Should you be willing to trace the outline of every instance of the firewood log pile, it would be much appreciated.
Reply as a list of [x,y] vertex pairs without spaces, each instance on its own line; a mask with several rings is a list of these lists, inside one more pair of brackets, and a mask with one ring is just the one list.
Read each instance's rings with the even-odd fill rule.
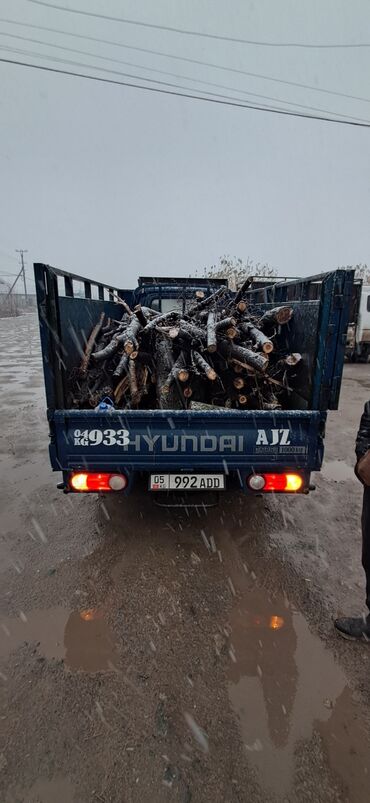
[[141,305],[132,309],[121,299],[117,298],[123,311],[120,319],[110,319],[102,312],[86,343],[81,363],[69,375],[69,405],[81,409],[94,408],[107,397],[117,409],[187,409],[194,403],[237,409],[276,410],[286,407],[292,382],[302,360],[301,354],[288,352],[284,346],[283,331],[292,319],[293,309],[289,306],[278,306],[263,313],[249,306],[242,289],[230,299],[225,286],[206,298],[203,291],[197,291],[185,314],[175,310],[162,314]]

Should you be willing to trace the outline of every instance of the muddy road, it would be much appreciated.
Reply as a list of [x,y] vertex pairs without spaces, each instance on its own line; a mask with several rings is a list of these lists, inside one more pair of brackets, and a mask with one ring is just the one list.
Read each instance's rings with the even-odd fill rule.
[[127,499],[65,496],[55,488],[58,477],[49,470],[42,376],[36,316],[30,314],[19,319],[0,320],[0,431],[1,513],[0,538],[1,603],[0,628],[0,803],[209,803],[345,803],[368,803],[370,796],[370,647],[340,641],[333,633],[331,620],[337,613],[363,610],[363,579],[360,564],[360,488],[352,472],[354,437],[363,405],[370,395],[370,367],[363,365],[346,366],[340,412],[331,414],[328,427],[325,466],[314,493],[307,498],[250,499],[225,493],[219,508],[200,513],[157,509],[148,495],[136,493]]

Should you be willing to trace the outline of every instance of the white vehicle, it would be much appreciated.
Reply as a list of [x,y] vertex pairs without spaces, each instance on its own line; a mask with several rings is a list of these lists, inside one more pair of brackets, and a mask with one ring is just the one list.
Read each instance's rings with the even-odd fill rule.
[[352,309],[347,333],[346,354],[349,359],[354,362],[358,359],[367,359],[370,355],[370,284],[363,284],[360,282],[354,284],[354,295],[352,301]]

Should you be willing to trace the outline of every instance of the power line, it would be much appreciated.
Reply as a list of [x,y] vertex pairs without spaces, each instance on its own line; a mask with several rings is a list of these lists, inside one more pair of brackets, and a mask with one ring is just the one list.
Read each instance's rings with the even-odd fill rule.
[[[55,62],[102,72],[117,75],[134,80],[144,81],[152,84],[156,84],[174,89],[180,89],[186,92],[191,91],[189,87],[178,84],[145,77],[141,75],[137,75],[116,70],[97,66],[93,64],[87,64],[72,60],[33,52],[4,46],[0,46],[0,51],[5,51],[35,58],[40,58]],[[220,98],[226,100],[233,100],[229,96],[208,91],[207,95],[216,98]],[[193,88],[192,91],[201,94],[202,90]],[[261,104],[265,108],[270,108],[265,104]],[[358,119],[352,116],[348,119]],[[370,122],[361,120],[361,122]],[[129,86],[134,85],[130,83]],[[235,98],[236,101],[240,99]],[[345,117],[347,115],[341,115]]]
[[50,32],[60,35],[66,35],[71,37],[136,51],[184,62],[207,67],[236,74],[255,78],[289,86],[306,89],[317,92],[359,101],[370,103],[370,98],[368,98],[312,85],[279,78],[269,75],[257,73],[211,62],[204,61],[137,46],[129,45],[128,44],[63,30],[51,27],[19,22],[12,20],[0,18],[0,22],[28,28]]
[[[191,91],[190,87],[175,83],[149,78],[143,76],[97,66],[93,64],[87,64],[72,60],[33,52],[4,46],[0,46],[0,50],[18,54],[35,58],[40,58],[63,64],[85,68],[136,80],[144,81],[153,84],[157,84],[175,89],[180,89],[186,92]],[[226,100],[234,100],[243,102],[241,98],[230,98],[230,96],[219,93],[193,88],[192,92],[202,93],[212,97],[219,98]],[[303,105],[303,108],[315,110],[327,115],[332,115],[331,119],[335,119],[340,115],[336,112],[332,112],[327,110]],[[341,118],[370,124],[370,120],[365,119],[354,115],[348,115],[341,113]],[[259,104],[264,108],[269,108],[268,104]],[[292,106],[302,106],[302,104],[292,104]],[[233,92],[237,93],[236,88]]]
[[210,39],[257,46],[282,48],[281,47],[293,48],[316,49],[331,49],[354,48],[361,48],[370,47],[370,43],[343,43],[323,44],[288,42],[278,42],[251,40],[214,34],[145,22],[88,11],[76,9],[46,2],[43,0],[28,0],[28,2],[48,8],[80,15],[147,28],[166,31],[188,36],[197,36]]
[[107,84],[129,87],[159,94],[181,97],[188,99],[201,101],[235,108],[248,109],[286,116],[339,124],[369,129],[370,124],[336,118],[314,115],[310,115],[292,111],[248,104],[230,100],[222,100],[205,96],[193,95],[189,93],[180,93],[173,90],[152,87],[126,82],[70,71],[8,59],[0,57],[0,62],[56,74],[80,78]]
[[[260,93],[220,84],[196,78],[186,75],[179,74],[166,70],[162,70],[144,65],[130,62],[109,56],[104,56],[91,52],[52,43],[19,35],[6,33],[0,31],[0,36],[4,36],[14,39],[33,43],[44,46],[106,61],[121,64],[139,69],[170,76],[179,79],[193,82],[239,94],[245,95],[311,111],[316,111],[336,115],[341,113],[329,111],[320,107],[304,104],[294,101],[290,101],[272,96],[264,95]],[[44,54],[33,54],[27,51],[18,50],[11,48],[12,51],[24,55],[33,55],[44,58],[50,58]],[[340,115],[354,119],[361,119],[354,115]],[[9,49],[4,47],[0,47],[0,49]],[[143,78],[143,80],[151,80],[149,79]],[[49,60],[53,60],[52,56]]]

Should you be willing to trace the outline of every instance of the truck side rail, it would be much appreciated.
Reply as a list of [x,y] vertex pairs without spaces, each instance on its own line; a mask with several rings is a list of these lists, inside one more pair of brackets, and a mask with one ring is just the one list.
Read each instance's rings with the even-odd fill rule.
[[92,328],[102,311],[108,316],[116,317],[122,314],[122,306],[114,300],[118,296],[126,295],[125,301],[131,301],[131,291],[123,291],[115,287],[46,265],[37,263],[34,268],[45,384],[48,411],[66,407],[66,372],[73,367],[76,351],[82,356],[81,341],[86,341]]
[[313,356],[315,367],[312,378],[312,389],[310,395],[310,408],[322,410],[338,408],[340,388],[342,376],[346,343],[347,330],[349,322],[354,274],[354,270],[339,269],[334,271],[288,282],[277,283],[248,292],[248,299],[255,304],[263,304],[264,308],[280,304],[296,302],[307,303],[316,300],[320,302],[319,318],[316,339],[316,352]]

